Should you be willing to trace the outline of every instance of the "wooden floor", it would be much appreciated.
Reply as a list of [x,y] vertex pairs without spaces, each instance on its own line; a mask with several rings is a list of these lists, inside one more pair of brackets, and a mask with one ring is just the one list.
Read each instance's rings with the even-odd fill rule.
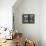
[[6,40],[6,42],[2,43],[0,46],[16,46],[15,43],[15,39],[11,40]]

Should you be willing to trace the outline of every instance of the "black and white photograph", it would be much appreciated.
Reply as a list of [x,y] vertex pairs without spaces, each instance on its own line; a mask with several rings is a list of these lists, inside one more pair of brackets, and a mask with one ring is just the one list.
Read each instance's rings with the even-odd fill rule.
[[22,23],[35,23],[35,14],[23,14],[22,19]]

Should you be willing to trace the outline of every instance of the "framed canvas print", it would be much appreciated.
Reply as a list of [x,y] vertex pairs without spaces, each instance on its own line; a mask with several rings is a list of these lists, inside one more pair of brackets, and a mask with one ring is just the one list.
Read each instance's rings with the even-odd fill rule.
[[22,17],[22,23],[35,23],[35,14],[23,14]]

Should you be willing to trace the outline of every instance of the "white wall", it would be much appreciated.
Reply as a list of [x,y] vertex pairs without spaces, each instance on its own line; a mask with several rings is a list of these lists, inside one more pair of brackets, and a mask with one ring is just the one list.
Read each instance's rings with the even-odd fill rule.
[[12,8],[13,4],[17,1],[15,0],[0,0],[0,27],[6,27],[10,29],[12,28]]
[[46,0],[42,0],[41,3],[41,34],[42,42],[42,46],[46,46]]
[[[22,4],[18,5],[18,6],[17,8],[15,4],[13,8],[14,15],[15,19],[14,17],[15,21],[15,28],[19,31],[17,32],[22,32],[23,33],[25,38],[28,37],[26,38],[31,39],[35,41],[36,45],[37,46],[42,46],[40,45],[41,43],[41,33],[40,35],[41,31],[41,26],[40,22],[41,18],[40,19],[41,14],[40,16],[41,9],[40,11],[41,7],[41,3],[40,5],[41,1],[39,0],[22,0],[24,1],[20,3]],[[22,24],[22,15],[24,14],[35,14],[35,23],[33,24]]]

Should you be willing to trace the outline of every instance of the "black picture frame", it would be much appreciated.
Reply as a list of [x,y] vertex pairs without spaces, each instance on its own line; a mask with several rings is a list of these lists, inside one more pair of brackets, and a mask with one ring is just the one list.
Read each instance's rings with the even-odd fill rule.
[[23,14],[22,17],[22,23],[30,23],[34,24],[35,22],[35,14]]

